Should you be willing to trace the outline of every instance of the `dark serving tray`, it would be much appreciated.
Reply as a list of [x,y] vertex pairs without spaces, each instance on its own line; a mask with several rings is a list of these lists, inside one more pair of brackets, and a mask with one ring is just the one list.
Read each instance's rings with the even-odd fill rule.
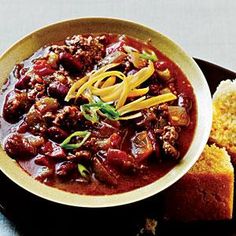
[[[100,209],[79,208],[62,205],[45,200],[30,193],[19,187],[0,172],[0,208],[2,215],[0,212],[0,236],[23,236],[72,235],[99,235],[103,236],[107,235],[111,236],[118,235],[130,236],[143,235],[152,235],[149,233],[139,233],[145,223],[145,219],[149,218],[157,220],[158,224],[156,230],[156,235],[218,235],[231,236],[236,235],[236,213],[232,221],[206,222],[184,223],[171,222],[165,221],[162,217],[162,193],[139,202],[119,207]],[[209,84],[212,94],[221,80],[232,79],[236,78],[236,73],[213,64],[199,59],[195,59],[202,70]]]

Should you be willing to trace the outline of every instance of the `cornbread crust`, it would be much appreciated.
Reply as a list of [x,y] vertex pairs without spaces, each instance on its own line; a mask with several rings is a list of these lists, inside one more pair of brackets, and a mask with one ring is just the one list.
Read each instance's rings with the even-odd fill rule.
[[233,81],[227,80],[220,83],[216,91],[213,96],[213,119],[212,128],[210,136],[210,140],[216,144],[221,147],[225,147],[231,156],[232,165],[236,165],[236,79]]
[[210,146],[206,145],[205,149],[197,162],[188,173],[175,184],[165,191],[165,214],[167,218],[174,220],[183,221],[206,220],[224,220],[232,218],[233,208],[234,180],[234,170],[230,161],[230,157],[225,150],[226,149],[216,147],[214,144]]

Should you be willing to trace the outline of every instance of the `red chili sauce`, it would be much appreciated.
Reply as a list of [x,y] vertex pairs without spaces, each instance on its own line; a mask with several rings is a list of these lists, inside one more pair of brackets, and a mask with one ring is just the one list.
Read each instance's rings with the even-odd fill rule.
[[[25,171],[34,178],[48,185],[67,191],[79,194],[96,195],[112,194],[130,191],[152,183],[170,171],[186,153],[192,141],[196,124],[196,102],[192,87],[178,66],[161,53],[148,42],[142,42],[124,35],[106,34],[76,35],[61,42],[48,45],[40,49],[28,59],[15,66],[2,89],[1,96],[2,105],[0,123],[1,121],[1,140],[2,146],[10,157],[16,160]],[[139,113],[137,118],[122,120],[116,107],[117,101],[108,103],[98,96],[99,100],[90,101],[83,93],[76,98],[65,99],[73,85],[86,75],[90,75],[107,65],[113,63],[118,64],[106,71],[121,71],[128,80],[130,75],[134,75],[152,64],[154,71],[148,79],[139,85],[136,89],[148,88],[145,94],[127,97],[124,106],[143,96],[148,99],[168,93],[174,94],[176,99],[139,110],[130,114]],[[115,78],[115,84],[122,82],[119,78]],[[97,88],[103,88],[101,83]],[[74,136],[67,140],[72,133]]]

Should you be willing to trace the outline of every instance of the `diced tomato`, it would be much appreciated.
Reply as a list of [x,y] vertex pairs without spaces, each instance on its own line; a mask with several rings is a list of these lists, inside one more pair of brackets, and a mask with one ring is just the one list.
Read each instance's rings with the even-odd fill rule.
[[35,73],[40,76],[44,76],[52,74],[55,72],[55,69],[51,68],[51,65],[46,62],[48,61],[44,60],[37,60],[34,65],[33,68]]
[[111,149],[111,147],[108,151],[107,155],[107,159],[108,163],[112,165],[120,170],[125,171],[134,171],[137,167],[135,160],[131,155],[129,155],[124,151],[122,151],[118,149]]
[[110,142],[112,147],[114,148],[118,148],[120,145],[122,140],[121,136],[117,133],[113,133],[110,137]]

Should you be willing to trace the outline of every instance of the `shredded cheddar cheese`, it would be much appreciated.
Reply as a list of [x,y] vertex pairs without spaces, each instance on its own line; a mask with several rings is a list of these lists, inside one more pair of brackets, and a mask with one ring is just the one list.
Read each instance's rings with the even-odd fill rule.
[[[101,68],[96,72],[92,72],[79,80],[73,84],[68,93],[64,101],[68,101],[73,98],[77,99],[81,95],[87,98],[90,103],[94,102],[93,96],[98,97],[103,102],[110,104],[114,104],[115,107],[120,116],[119,119],[124,120],[132,119],[142,116],[141,112],[133,114],[131,113],[147,108],[158,105],[162,103],[171,101],[176,99],[176,96],[170,92],[157,96],[146,98],[145,94],[147,94],[149,90],[149,87],[143,88],[138,87],[153,75],[154,69],[153,62],[150,60],[148,66],[141,69],[136,73],[132,75],[127,76],[121,72],[116,70],[109,70],[118,65],[114,63],[105,66]],[[126,103],[128,97],[139,97],[139,98],[129,103]],[[128,113],[132,115],[122,116]]]

